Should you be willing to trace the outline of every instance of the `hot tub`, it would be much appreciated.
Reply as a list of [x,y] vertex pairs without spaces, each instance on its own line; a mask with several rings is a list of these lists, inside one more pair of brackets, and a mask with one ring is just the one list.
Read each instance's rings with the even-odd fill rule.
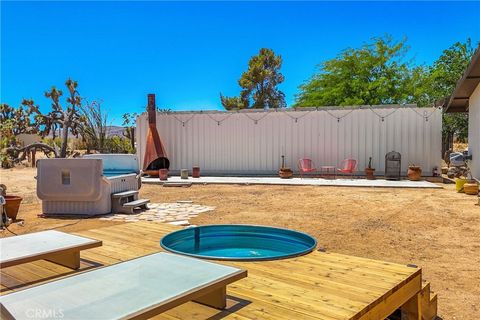
[[246,225],[209,225],[207,226],[193,227],[173,232],[162,238],[160,243],[163,248],[174,253],[207,259],[220,260],[252,261],[257,260],[271,260],[288,258],[306,254],[314,250],[318,242],[308,234],[292,230],[264,226]]
[[71,159],[40,159],[37,163],[37,195],[42,201],[42,210],[44,214],[51,215],[59,214],[74,215],[95,215],[111,213],[111,195],[115,193],[140,189],[140,172],[136,155],[124,154],[95,154],[93,155],[86,155],[81,158]]
[[97,159],[102,160],[102,171],[103,177],[107,179],[110,184],[110,193],[115,193],[132,190],[139,190],[141,186],[140,172],[137,155],[132,154],[89,154],[82,157],[84,159]]

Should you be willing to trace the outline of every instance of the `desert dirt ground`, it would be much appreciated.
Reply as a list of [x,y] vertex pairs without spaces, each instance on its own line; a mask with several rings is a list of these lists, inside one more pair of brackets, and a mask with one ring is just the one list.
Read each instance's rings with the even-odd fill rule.
[[[423,268],[424,279],[431,282],[432,288],[439,296],[439,315],[444,319],[477,319],[480,307],[480,206],[476,206],[477,200],[474,196],[456,193],[453,185],[442,185],[443,189],[408,189],[296,186],[195,185],[189,188],[166,188],[156,185],[144,185],[141,190],[141,197],[150,198],[152,202],[175,202],[181,200],[191,200],[195,203],[215,207],[215,211],[202,214],[190,221],[194,224],[237,223],[269,225],[297,229],[308,233],[317,238],[319,245],[330,251],[405,264],[412,263]],[[22,195],[25,200],[21,207],[18,218],[25,220],[23,226],[15,224],[9,228],[14,232],[23,233],[53,228],[69,231],[83,230],[120,223],[95,219],[48,219],[36,217],[41,211],[41,205],[35,194],[35,170],[30,168],[0,171],[0,182],[8,185],[8,193]],[[0,236],[8,236],[9,232],[3,231]]]

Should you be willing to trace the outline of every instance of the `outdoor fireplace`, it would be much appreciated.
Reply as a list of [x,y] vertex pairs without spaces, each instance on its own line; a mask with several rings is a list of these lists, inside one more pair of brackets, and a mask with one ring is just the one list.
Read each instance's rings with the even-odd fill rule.
[[143,165],[143,171],[147,174],[151,176],[157,177],[160,169],[169,169],[170,162],[167,157],[165,149],[159,135],[156,125],[156,113],[155,94],[148,94],[148,103],[147,108],[148,120],[149,126],[146,141],[146,147]]
[[389,180],[400,180],[401,164],[401,157],[400,153],[394,151],[388,152],[385,157],[385,178]]

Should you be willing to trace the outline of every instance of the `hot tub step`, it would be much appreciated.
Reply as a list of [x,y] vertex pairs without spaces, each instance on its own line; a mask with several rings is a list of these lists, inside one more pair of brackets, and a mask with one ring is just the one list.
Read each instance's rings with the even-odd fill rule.
[[126,191],[115,193],[111,195],[112,207],[112,212],[115,213],[133,213],[133,211],[134,207],[130,208],[129,206],[125,207],[123,206],[127,203],[133,203],[138,200],[138,194],[139,194],[138,190],[130,190]]
[[137,190],[129,190],[131,191],[126,191],[112,194],[112,197],[115,198],[122,198],[136,195],[140,192]]
[[130,202],[124,203],[122,206],[121,211],[127,213],[132,213],[133,215],[135,207],[136,208],[140,208],[143,209],[148,210],[148,206],[146,205],[151,201],[148,199],[139,199]]
[[123,204],[123,207],[139,207],[147,204],[151,201],[148,199],[139,199],[134,201],[128,202]]

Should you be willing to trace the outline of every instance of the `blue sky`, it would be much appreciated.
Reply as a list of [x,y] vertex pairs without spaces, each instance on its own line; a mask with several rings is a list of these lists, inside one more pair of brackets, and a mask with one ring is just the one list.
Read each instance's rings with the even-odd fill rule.
[[469,36],[475,44],[480,40],[480,2],[218,2],[7,2],[1,1],[1,102],[17,106],[23,98],[34,98],[44,111],[50,103],[42,94],[53,85],[63,89],[65,80],[70,77],[78,81],[81,95],[90,99],[101,99],[115,124],[121,123],[121,114],[128,112],[143,112],[147,93],[157,93],[157,106],[177,110],[222,109],[218,94],[237,95],[240,89],[237,84],[238,78],[246,68],[249,58],[262,47],[271,48],[283,57],[282,71],[286,79],[280,88],[285,92],[288,106],[293,103],[299,85],[311,76],[320,62],[333,58],[346,47],[357,47],[370,38],[388,33],[400,40],[405,35],[411,48],[410,55],[419,64],[431,64],[448,47],[457,41],[465,41]]

